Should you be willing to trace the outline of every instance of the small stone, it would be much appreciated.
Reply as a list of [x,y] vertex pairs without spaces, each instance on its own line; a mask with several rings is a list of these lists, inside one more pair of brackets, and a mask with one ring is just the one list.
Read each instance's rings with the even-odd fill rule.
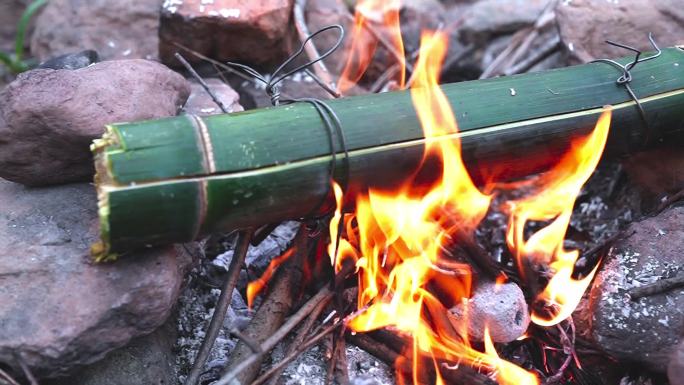
[[55,56],[85,49],[92,49],[98,52],[102,60],[125,59],[157,59],[158,43],[159,11],[162,0],[87,0],[50,0],[36,20],[36,27],[31,39],[31,53],[43,61]]
[[190,86],[183,77],[157,62],[139,60],[107,61],[76,70],[38,69],[21,74],[0,93],[0,177],[31,186],[45,185],[90,180],[94,172],[91,152],[89,148],[92,140],[102,135],[106,124],[174,116],[188,97]]
[[[205,89],[198,83],[194,81],[191,84],[191,92],[183,109],[184,113],[200,116],[219,114],[223,113],[220,107],[216,103]],[[208,86],[228,111],[229,113],[243,111],[243,107],[239,103],[239,94],[229,85],[219,79],[211,78],[209,79],[204,79]]]
[[606,44],[606,39],[647,51],[654,50],[648,39],[648,34],[652,33],[655,40],[661,48],[684,43],[684,9],[680,0],[637,1],[574,0],[559,2],[556,8],[557,22],[562,40],[570,57],[575,63],[586,62],[602,58],[613,58],[634,55],[630,51]]
[[37,68],[40,69],[51,69],[55,70],[64,69],[73,70],[86,67],[99,61],[99,57],[96,51],[90,50],[86,50],[77,53],[67,54],[50,59],[40,64]]
[[[503,343],[510,342],[522,336],[528,328],[530,320],[527,303],[519,286],[513,283],[498,285],[486,282],[476,287],[472,296],[467,302],[467,316],[469,336],[478,341],[483,341],[486,326],[493,341]],[[448,313],[450,319],[456,326],[463,322],[464,312],[463,305],[459,304]]]
[[175,304],[191,259],[182,247],[167,247],[134,252],[114,263],[97,265],[91,261],[89,250],[91,244],[99,239],[96,194],[90,184],[75,184],[39,189],[31,189],[0,179],[0,299],[0,366],[12,368],[15,373],[22,373],[14,356],[19,354],[37,377],[53,377],[68,374],[79,367],[100,360],[108,353],[127,344],[133,338],[150,333],[165,322]]
[[[684,322],[684,289],[674,289],[664,293],[641,298],[635,301],[630,299],[629,290],[684,272],[684,255],[681,251],[684,244],[684,207],[675,207],[656,216],[632,224],[624,233],[629,235],[624,239],[617,241],[596,278],[590,293],[591,333],[595,341],[603,350],[617,358],[625,361],[642,363],[653,371],[665,372],[669,358],[680,339],[680,327]],[[666,235],[659,235],[662,230]]]
[[[179,50],[178,44],[220,61],[235,61],[259,65],[281,62],[290,52],[296,37],[291,21],[293,0],[269,0],[255,1],[233,0],[167,0],[163,3],[159,33],[160,39],[159,51],[162,62],[175,66],[179,64],[173,54]],[[187,55],[186,59],[192,62],[200,61],[193,55]]]

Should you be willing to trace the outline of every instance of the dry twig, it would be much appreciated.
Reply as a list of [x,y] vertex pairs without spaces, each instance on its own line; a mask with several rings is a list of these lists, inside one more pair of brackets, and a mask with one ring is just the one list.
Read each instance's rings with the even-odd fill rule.
[[252,382],[258,375],[263,357],[267,350],[261,344],[268,336],[277,331],[284,322],[286,317],[290,313],[301,288],[303,263],[308,253],[307,241],[308,233],[306,225],[302,223],[294,241],[294,254],[278,268],[276,274],[269,283],[268,293],[243,334],[250,343],[239,342],[232,352],[230,358],[230,363],[227,370],[229,371],[242,363],[245,358],[253,356],[257,357],[252,364],[242,369],[236,378],[240,384],[246,384]]
[[629,292],[630,298],[635,301],[641,298],[663,293],[677,288],[684,287],[684,274],[678,274],[680,275],[670,278],[664,278],[650,284],[631,289]]
[[[333,295],[329,285],[325,285],[321,290],[308,301],[294,314],[274,333],[260,344],[261,352],[267,352],[272,349],[282,340],[301,322],[316,309],[320,302],[325,301],[329,301]],[[235,366],[221,377],[214,385],[228,385],[235,379],[237,375],[261,359],[263,353],[253,353]],[[335,278],[337,280],[342,280],[354,270],[354,263],[344,264],[342,269]]]
[[7,373],[1,369],[0,370],[0,380],[7,382],[8,385],[20,385],[16,380]]
[[228,273],[208,329],[190,373],[187,378],[185,384],[188,385],[195,385],[200,377],[202,370],[222,326],[232,299],[232,294],[236,284],[246,256],[253,230],[249,229],[241,232],[239,238],[237,246],[229,267]]

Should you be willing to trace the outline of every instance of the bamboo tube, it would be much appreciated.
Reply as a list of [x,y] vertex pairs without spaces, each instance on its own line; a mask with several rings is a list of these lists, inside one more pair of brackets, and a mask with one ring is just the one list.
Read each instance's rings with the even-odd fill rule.
[[[311,214],[329,191],[330,138],[320,116],[309,103],[297,104],[208,117],[182,116],[152,121],[109,125],[103,137],[93,144],[95,159],[102,243],[94,247],[94,253],[101,257],[148,245],[188,241],[207,233],[270,223]],[[461,138],[465,161],[475,180],[510,179],[542,170],[550,165],[568,145],[569,140],[593,127],[604,105],[613,105],[613,121],[607,152],[611,154],[625,153],[642,146],[645,128],[634,102],[622,85],[615,84],[620,72],[606,63],[594,63],[537,73],[442,85],[459,123],[460,133],[442,136],[434,140],[452,140],[457,136]],[[407,91],[344,98],[328,102],[341,121],[349,153],[349,195],[369,186],[380,188],[395,185],[416,169],[423,155],[425,139]],[[677,48],[664,49],[659,58],[641,63],[632,69],[633,80],[630,85],[641,102],[650,128],[666,138],[680,137],[684,131],[684,51]],[[342,148],[336,136],[333,141],[337,155],[336,180],[345,176]]]

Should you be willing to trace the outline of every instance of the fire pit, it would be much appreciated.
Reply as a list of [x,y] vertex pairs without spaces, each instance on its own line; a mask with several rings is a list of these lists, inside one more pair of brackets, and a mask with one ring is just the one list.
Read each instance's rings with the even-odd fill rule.
[[[268,0],[253,4],[232,0],[168,0],[153,12],[158,59],[170,68],[143,60],[117,61],[117,40],[96,51],[51,55],[36,69],[19,75],[0,95],[0,133],[7,132],[0,156],[0,176],[32,187],[93,179],[94,187],[23,189],[3,180],[0,191],[10,207],[0,217],[8,229],[29,228],[23,239],[17,229],[0,233],[0,288],[11,299],[0,307],[0,369],[0,383],[91,384],[111,376],[113,383],[242,384],[472,384],[527,385],[556,384],[681,384],[684,263],[684,170],[684,53],[682,36],[659,36],[635,27],[641,36],[618,34],[598,48],[570,22],[605,5],[583,2],[485,0],[429,2],[363,0],[358,2]],[[31,46],[37,56],[47,49],[46,21],[58,14],[53,3],[36,2],[18,27],[23,40],[28,19],[44,6]],[[15,243],[30,251],[31,272],[11,271]],[[50,306],[23,290],[26,275],[38,275]],[[10,72],[30,68],[18,51],[6,60]],[[130,87],[137,100],[160,99],[154,109],[123,100]],[[84,304],[57,295],[59,285],[72,288]],[[27,162],[30,152],[49,154],[56,162]],[[642,14],[675,12],[663,4],[642,9]],[[75,6],[80,12],[101,15],[101,5]],[[51,205],[52,192],[71,208],[62,212]],[[60,327],[46,327],[46,314],[55,314]],[[635,9],[614,6],[614,17]],[[55,248],[75,258],[54,259]],[[37,107],[21,107],[37,97]],[[116,72],[131,77],[119,83]],[[45,89],[63,90],[47,97]]]

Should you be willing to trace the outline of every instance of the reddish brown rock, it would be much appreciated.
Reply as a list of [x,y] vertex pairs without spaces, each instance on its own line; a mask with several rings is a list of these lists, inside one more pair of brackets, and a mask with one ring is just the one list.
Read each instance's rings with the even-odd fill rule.
[[665,372],[669,359],[681,337],[682,327],[684,323],[684,290],[680,288],[634,300],[630,296],[630,291],[635,288],[684,273],[684,255],[681,250],[684,243],[684,207],[674,207],[657,216],[634,223],[626,230],[627,237],[616,242],[596,278],[590,293],[591,333],[596,343],[608,353],[621,360],[643,364],[656,371]]
[[684,44],[684,8],[680,0],[638,1],[572,0],[574,1],[560,1],[556,9],[557,19],[562,40],[571,58],[576,62],[587,62],[601,58],[611,58],[631,55],[629,51],[606,44],[605,39],[612,40],[644,50],[652,50],[647,33],[652,33],[659,45],[664,47]]
[[36,27],[31,40],[31,52],[42,61],[54,56],[90,49],[97,51],[103,60],[122,59],[156,59],[158,48],[157,34],[159,23],[159,11],[163,0],[50,0],[36,21]]
[[[191,82],[191,93],[183,109],[184,113],[201,116],[217,114],[223,113],[220,108],[205,89],[198,82]],[[235,112],[244,111],[243,107],[239,103],[239,94],[227,84],[219,79],[212,78],[204,80],[209,87],[223,105],[230,113]]]
[[97,361],[110,351],[125,345],[134,337],[149,333],[164,323],[176,301],[190,261],[183,248],[166,247],[133,253],[114,263],[96,264],[91,262],[89,247],[98,237],[97,205],[94,188],[88,184],[77,184],[39,189],[31,189],[6,181],[0,181],[0,306],[0,366],[13,368],[19,373],[15,355],[19,354],[37,377],[51,377],[69,372],[76,367]]
[[[289,53],[296,35],[291,20],[293,0],[166,0],[163,5],[159,34],[160,40],[159,52],[162,62],[172,65],[179,65],[173,55],[182,50],[173,43],[177,43],[220,61],[236,61],[256,65],[271,64],[282,61]],[[199,61],[193,55],[185,55],[189,61]]]
[[189,85],[182,76],[157,63],[144,60],[126,60],[102,62],[77,70],[62,70],[40,69],[22,74],[0,94],[0,177],[33,186],[88,180],[92,178],[93,168],[89,147],[92,140],[102,135],[106,123],[151,119],[175,115],[189,95]]

